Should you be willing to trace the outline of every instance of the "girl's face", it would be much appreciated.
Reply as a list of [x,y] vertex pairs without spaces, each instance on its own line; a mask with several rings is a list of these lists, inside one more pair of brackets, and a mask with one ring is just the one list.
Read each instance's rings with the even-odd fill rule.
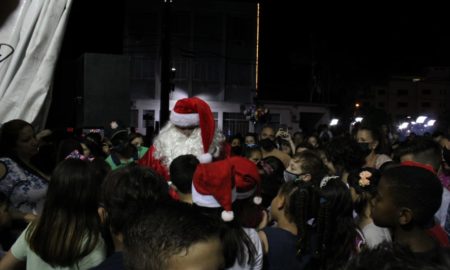
[[29,158],[37,154],[38,152],[38,142],[35,136],[35,134],[31,126],[25,126],[19,133],[18,139],[17,139],[15,148],[14,150],[16,155],[20,157],[24,157]]
[[240,145],[240,140],[238,138],[234,138],[231,143],[231,147],[241,146]]
[[250,160],[256,164],[260,162],[262,158],[262,156],[261,152],[257,151],[253,151],[250,156],[249,159]]
[[279,216],[281,215],[283,210],[282,207],[282,206],[284,202],[284,196],[282,196],[279,192],[276,197],[272,200],[270,208],[270,215],[274,220],[278,220]]
[[374,140],[372,135],[371,131],[363,129],[362,130],[358,130],[356,137],[357,142],[360,143],[367,143],[371,151],[374,151],[378,144],[378,142]]
[[253,136],[246,136],[245,139],[245,144],[250,145],[256,144],[255,140]]
[[398,214],[399,214],[398,209],[394,202],[393,197],[390,191],[389,186],[386,180],[382,177],[379,183],[378,187],[377,194],[372,201],[372,208],[371,210],[372,218],[375,224],[380,227],[388,227],[392,228],[397,224]]

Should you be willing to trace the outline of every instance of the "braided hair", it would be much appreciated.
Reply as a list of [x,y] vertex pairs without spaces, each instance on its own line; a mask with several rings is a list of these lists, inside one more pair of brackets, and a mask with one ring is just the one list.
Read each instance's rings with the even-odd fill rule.
[[318,243],[317,249],[314,253],[315,257],[320,265],[319,269],[336,269],[344,265],[350,256],[355,253],[356,226],[353,220],[352,211],[353,211],[351,195],[349,189],[339,177],[325,177],[322,181],[319,188],[316,190],[320,196],[316,222]]

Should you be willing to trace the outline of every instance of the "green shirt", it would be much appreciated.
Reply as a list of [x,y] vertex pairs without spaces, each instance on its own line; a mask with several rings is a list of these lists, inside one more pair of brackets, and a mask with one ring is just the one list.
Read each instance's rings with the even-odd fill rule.
[[51,269],[78,270],[89,269],[96,266],[106,259],[106,248],[101,236],[97,245],[92,252],[83,258],[76,264],[72,266],[68,267],[53,267],[45,262],[35,253],[30,248],[28,243],[25,238],[26,233],[29,228],[28,226],[16,241],[11,248],[11,252],[13,256],[17,259],[21,261],[26,261],[26,269],[31,269],[44,270]]

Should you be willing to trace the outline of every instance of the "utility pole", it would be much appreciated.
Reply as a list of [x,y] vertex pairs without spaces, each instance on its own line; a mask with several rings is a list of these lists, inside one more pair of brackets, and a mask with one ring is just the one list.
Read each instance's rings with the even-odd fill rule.
[[160,110],[160,127],[165,125],[169,118],[169,99],[170,93],[172,89],[171,84],[171,18],[171,9],[173,4],[173,0],[162,0],[162,20],[161,43],[161,87]]

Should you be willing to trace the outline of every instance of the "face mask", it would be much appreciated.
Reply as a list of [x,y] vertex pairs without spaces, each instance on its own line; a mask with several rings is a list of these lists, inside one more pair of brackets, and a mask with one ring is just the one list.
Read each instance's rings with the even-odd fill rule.
[[234,155],[241,155],[242,153],[242,148],[239,146],[235,146],[231,147],[231,153]]
[[276,143],[269,139],[264,139],[260,141],[260,145],[262,149],[263,148],[266,151],[272,151],[275,147],[276,149]]
[[301,176],[305,175],[305,173],[299,174],[295,174],[290,172],[286,170],[283,173],[285,182],[295,181],[300,179]]
[[371,149],[369,147],[369,143],[358,143],[359,146],[362,151],[363,151],[364,155],[364,156],[368,156],[371,152]]
[[257,147],[257,144],[246,144],[247,149],[248,148],[252,148]]
[[443,150],[442,155],[443,153],[443,159],[444,159],[446,164],[450,166],[450,150],[444,147]]

